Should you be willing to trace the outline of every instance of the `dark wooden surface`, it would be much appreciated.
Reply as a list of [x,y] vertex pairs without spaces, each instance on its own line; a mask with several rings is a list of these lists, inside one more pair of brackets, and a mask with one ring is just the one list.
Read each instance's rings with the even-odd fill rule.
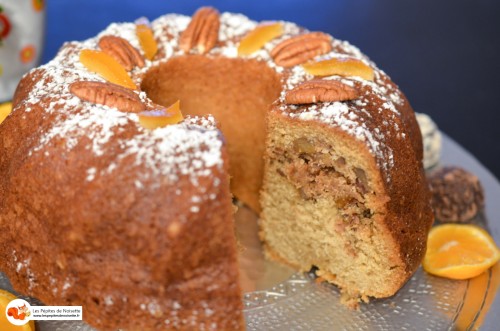
[[47,5],[47,32],[44,62],[52,58],[64,41],[79,40],[94,36],[111,22],[132,21],[141,15],[153,19],[165,13],[175,12],[190,15],[200,6],[211,5],[222,11],[242,12],[254,20],[275,19],[293,21],[311,30],[326,31],[338,38],[347,40],[356,45],[390,75],[408,97],[416,111],[427,113],[437,122],[439,127],[474,155],[500,179],[500,132],[499,127],[500,114],[500,1],[440,0],[403,1],[399,0],[311,0],[247,1],[239,0],[215,1],[121,0],[48,0]]

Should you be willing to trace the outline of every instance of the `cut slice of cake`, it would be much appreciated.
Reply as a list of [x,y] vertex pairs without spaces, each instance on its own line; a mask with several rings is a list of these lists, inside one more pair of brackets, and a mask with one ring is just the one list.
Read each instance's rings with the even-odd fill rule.
[[261,233],[268,257],[307,272],[314,266],[318,268],[317,275],[328,281],[338,285],[349,298],[389,297],[402,287],[419,265],[425,251],[426,236],[433,219],[428,203],[428,196],[421,164],[421,153],[418,147],[418,131],[407,130],[408,134],[401,133],[403,128],[414,128],[415,119],[407,102],[398,109],[385,109],[379,107],[383,96],[373,98],[369,104],[362,97],[371,84],[351,84],[359,91],[348,98],[357,100],[319,103],[315,105],[290,105],[283,101],[269,114],[264,183],[261,198],[263,210],[260,223]]

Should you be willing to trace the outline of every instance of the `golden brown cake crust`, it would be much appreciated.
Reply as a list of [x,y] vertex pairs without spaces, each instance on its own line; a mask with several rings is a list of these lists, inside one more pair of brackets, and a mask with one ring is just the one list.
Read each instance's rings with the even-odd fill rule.
[[[1,266],[20,292],[39,297],[48,305],[82,304],[86,321],[101,329],[126,328],[153,329],[192,329],[193,325],[220,330],[244,329],[241,296],[238,279],[226,150],[213,119],[189,119],[184,123],[149,132],[138,125],[137,115],[123,113],[114,108],[82,101],[70,93],[68,86],[75,81],[104,81],[101,77],[84,69],[78,59],[81,49],[97,49],[99,36],[111,35],[123,37],[135,48],[141,49],[135,33],[135,24],[112,24],[96,38],[65,44],[54,60],[28,74],[21,82],[14,98],[14,111],[0,127],[0,222],[3,231],[0,235]],[[394,250],[405,266],[405,274],[394,288],[401,286],[416,268],[425,248],[425,236],[432,220],[421,166],[422,150],[419,130],[408,102],[392,82],[352,45],[332,38],[327,57],[354,57],[375,69],[375,82],[367,82],[355,77],[330,77],[360,88],[364,94],[362,99],[348,103],[350,112],[363,121],[364,134],[383,130],[363,140],[349,127],[343,128],[338,123],[318,120],[324,127],[354,138],[360,152],[373,162],[371,171],[379,173],[380,188],[392,199],[387,204],[386,226],[394,242]],[[276,77],[280,77],[281,92],[271,116],[289,116],[291,121],[303,124],[315,116],[301,117],[302,111],[321,113],[329,104],[298,107],[283,104],[284,93],[303,81],[313,78],[300,67],[283,68],[275,64],[269,53],[277,44],[305,31],[292,23],[282,22],[285,33],[248,58],[268,65],[274,71],[265,90],[276,89]],[[159,48],[156,57],[142,68],[136,68],[129,74],[139,87],[151,68],[159,68],[166,60],[186,55],[177,42],[191,19],[185,16],[165,15],[150,24]],[[225,13],[220,16],[219,38],[215,47],[207,51],[207,59],[236,58],[238,41],[258,24],[243,16]],[[149,111],[157,107],[145,92],[134,91]],[[257,209],[257,188],[251,188],[247,202]],[[328,44],[329,36],[323,35],[321,45]],[[256,144],[256,150],[263,150],[261,138]]]
[[[188,175],[179,178],[175,186],[168,184],[168,178],[134,175],[151,173],[146,164],[136,164],[132,157],[117,163],[116,155],[120,154],[118,141],[132,139],[139,133],[130,125],[110,138],[108,152],[98,157],[87,147],[89,142],[82,142],[70,151],[61,151],[61,140],[46,145],[42,153],[35,153],[27,158],[32,147],[57,115],[48,115],[37,109],[28,112],[16,111],[0,128],[0,170],[3,175],[0,181],[0,222],[2,229],[0,255],[4,257],[3,271],[7,273],[15,288],[39,298],[49,305],[83,305],[86,318],[92,325],[103,330],[122,328],[154,330],[177,326],[182,330],[191,330],[191,325],[182,325],[182,321],[230,330],[243,329],[242,304],[238,278],[236,250],[232,226],[232,209],[225,154],[221,155],[224,166],[210,167],[210,176],[199,178],[195,186]],[[37,74],[26,76],[16,94],[16,100],[25,93],[24,89],[36,83]],[[189,130],[213,131],[215,139],[220,140],[218,131],[214,128],[192,124]],[[193,213],[193,196],[200,196],[199,211]],[[43,107],[54,100],[50,98],[39,101],[37,107]],[[106,172],[111,164],[115,165],[111,174]],[[204,196],[199,193],[200,186],[206,190]]]

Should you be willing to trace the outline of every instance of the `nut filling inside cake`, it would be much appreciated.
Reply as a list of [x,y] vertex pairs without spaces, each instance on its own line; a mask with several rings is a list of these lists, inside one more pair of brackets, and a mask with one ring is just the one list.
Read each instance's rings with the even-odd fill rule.
[[370,187],[364,170],[360,168],[349,165],[344,157],[338,155],[331,147],[322,142],[311,142],[304,136],[293,141],[292,149],[287,150],[273,149],[274,162],[280,165],[276,170],[279,175],[287,179],[296,189],[302,200],[315,204],[322,198],[331,199],[334,203],[333,207],[337,209],[339,217],[335,218],[333,225],[334,231],[345,238],[344,244],[346,252],[353,257],[358,257],[357,234],[363,233],[364,239],[369,240],[373,234],[372,223],[373,211],[365,205],[367,197],[374,194]]
[[[341,217],[335,222],[335,230],[340,234],[348,235],[350,231],[362,230],[371,232],[370,228],[372,211],[365,206],[366,195],[374,195],[368,183],[365,172],[362,168],[353,167],[347,164],[345,158],[336,154],[329,146],[320,142],[311,142],[305,137],[294,140],[292,150],[284,151],[274,150],[274,155],[278,163],[282,164],[282,169],[276,169],[277,173],[286,178],[295,186],[302,199],[310,200],[314,203],[323,196],[329,196],[333,199]],[[350,241],[345,246],[354,257],[358,254]]]
[[[285,176],[295,185],[304,199],[313,199],[323,194],[330,194],[335,198],[336,204],[341,210],[354,204],[359,207],[359,203],[363,203],[365,194],[370,193],[370,190],[364,170],[356,167],[351,167],[347,165],[344,157],[338,155],[328,146],[319,142],[311,142],[304,138],[298,138],[293,143],[293,154],[288,153],[291,151],[275,151],[275,155],[279,162],[284,163],[284,171],[278,170],[281,175]],[[371,211],[365,210],[361,214],[369,216]]]
[[[345,143],[340,139],[325,135],[322,129],[297,128],[292,131],[286,129],[288,122],[271,118],[270,125],[276,129],[269,136],[266,180],[267,186],[264,192],[264,217],[267,221],[261,223],[266,238],[267,252],[272,258],[282,261],[307,272],[313,266],[318,267],[316,274],[324,279],[337,284],[343,289],[347,289],[346,299],[369,296],[387,296],[378,290],[389,283],[392,271],[404,268],[398,260],[391,257],[389,253],[391,239],[384,234],[386,226],[380,221],[385,217],[387,197],[377,192],[377,179],[367,171],[370,167],[355,151],[356,147]],[[275,238],[272,233],[286,234]]]

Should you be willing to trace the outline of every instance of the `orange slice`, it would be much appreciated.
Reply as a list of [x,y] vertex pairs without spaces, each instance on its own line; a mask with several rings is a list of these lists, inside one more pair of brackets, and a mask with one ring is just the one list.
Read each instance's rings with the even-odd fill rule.
[[310,74],[317,76],[328,76],[332,75],[349,76],[357,76],[367,80],[374,80],[374,72],[372,68],[361,61],[357,59],[353,58],[334,58],[316,62],[307,63],[303,65],[304,70]]
[[18,298],[13,294],[4,290],[0,290],[0,331],[35,331],[34,321],[30,320],[27,324],[21,326],[17,326],[8,321],[6,314],[6,306],[13,300]]
[[478,276],[471,279],[468,283],[468,289],[466,293],[466,296],[463,301],[464,304],[456,321],[454,328],[455,331],[475,330],[479,330],[483,322],[485,317],[489,312],[496,296],[498,292],[497,291],[500,285],[500,263],[497,262],[490,270],[492,272],[484,272]]
[[158,49],[157,44],[152,31],[150,27],[144,24],[138,24],[136,27],[136,34],[139,40],[139,42],[144,52],[147,59],[152,60],[156,54]]
[[12,104],[9,102],[8,102],[0,105],[0,125],[10,113],[12,110]]
[[98,74],[109,82],[128,88],[135,90],[137,88],[133,81],[122,65],[109,55],[101,51],[85,49],[80,52],[80,62],[90,71]]
[[174,104],[167,108],[158,109],[158,110],[145,111],[138,114],[140,123],[144,128],[152,130],[158,128],[168,126],[166,125],[176,124],[183,120],[183,116],[180,110],[180,102],[178,99]]
[[258,26],[253,30],[246,35],[240,42],[238,49],[238,55],[249,55],[256,51],[260,49],[268,42],[280,36],[284,33],[283,24],[279,22],[273,23],[262,24]]
[[483,229],[474,225],[462,224],[448,224],[433,227],[428,235],[427,251],[423,263],[423,269],[432,274],[443,277],[454,279],[468,279],[477,276],[488,269],[500,260],[500,251],[496,245],[492,237]]

